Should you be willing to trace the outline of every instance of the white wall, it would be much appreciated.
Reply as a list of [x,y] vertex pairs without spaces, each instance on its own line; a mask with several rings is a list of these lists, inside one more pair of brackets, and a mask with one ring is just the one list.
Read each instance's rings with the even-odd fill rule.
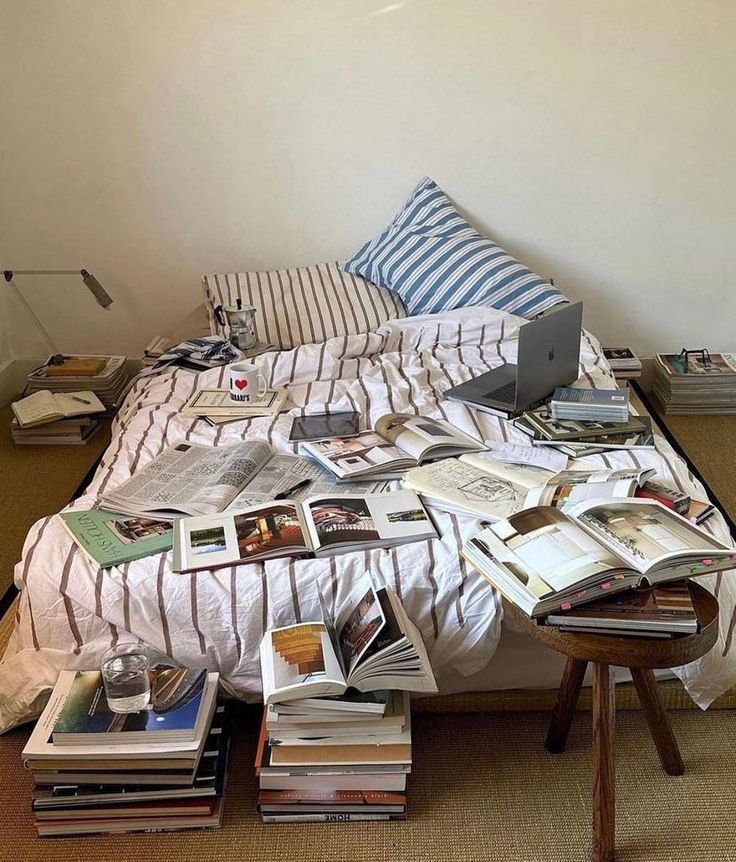
[[[119,349],[136,354],[170,316],[180,316],[198,301],[200,272],[298,264],[343,257],[380,227],[424,173],[435,178],[480,227],[574,297],[585,299],[586,323],[608,343],[627,342],[644,351],[703,346],[734,349],[734,261],[736,116],[732,92],[736,74],[736,16],[729,0],[317,0],[0,0],[0,141],[0,259],[2,267],[90,267],[116,300],[109,312],[101,312],[77,281],[23,283],[63,349]],[[21,336],[23,352],[44,352],[42,343]]]

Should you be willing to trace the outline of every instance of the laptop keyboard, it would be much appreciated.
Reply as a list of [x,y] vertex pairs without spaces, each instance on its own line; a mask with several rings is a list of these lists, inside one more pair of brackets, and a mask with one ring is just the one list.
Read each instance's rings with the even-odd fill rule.
[[511,381],[503,386],[491,391],[486,394],[486,397],[493,400],[504,402],[513,402],[515,398],[516,388],[516,381]]

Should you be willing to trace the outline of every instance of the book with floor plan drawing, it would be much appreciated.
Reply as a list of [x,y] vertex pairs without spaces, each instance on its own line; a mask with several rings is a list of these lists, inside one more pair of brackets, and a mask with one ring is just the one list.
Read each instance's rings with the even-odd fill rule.
[[298,699],[341,695],[350,687],[363,691],[391,689],[419,692],[434,693],[437,688],[420,632],[409,618],[396,594],[388,587],[375,588],[369,578],[360,581],[349,597],[333,626],[323,621],[305,622],[268,630],[259,646],[265,705]]

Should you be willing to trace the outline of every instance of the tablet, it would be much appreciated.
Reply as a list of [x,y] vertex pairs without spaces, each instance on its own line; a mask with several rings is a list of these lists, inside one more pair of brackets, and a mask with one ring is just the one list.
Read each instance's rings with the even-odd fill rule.
[[311,441],[323,439],[330,437],[350,437],[359,435],[359,427],[360,413],[336,413],[334,414],[316,414],[308,416],[296,417],[293,421],[289,439],[293,442],[300,441]]

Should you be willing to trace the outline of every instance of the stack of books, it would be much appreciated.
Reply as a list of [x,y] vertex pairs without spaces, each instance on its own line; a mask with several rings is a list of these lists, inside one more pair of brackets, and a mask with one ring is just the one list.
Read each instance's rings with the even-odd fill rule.
[[43,366],[32,371],[26,382],[26,390],[32,393],[41,390],[46,390],[56,393],[67,393],[82,390],[93,391],[108,410],[112,409],[118,402],[128,381],[128,375],[125,356],[78,356],[51,357]]
[[218,674],[167,668],[152,673],[151,705],[137,713],[112,713],[106,701],[100,671],[63,671],[24,750],[22,759],[35,778],[32,807],[39,836],[172,830],[217,827],[221,824],[229,747],[229,729],[225,708],[216,704]]
[[717,353],[709,354],[704,350],[689,355],[657,354],[654,369],[654,392],[667,414],[736,414],[736,354]]
[[87,443],[97,431],[100,425],[97,415],[105,412],[105,407],[93,391],[79,391],[67,393],[54,393],[44,390],[40,390],[12,404],[15,419],[11,424],[11,436],[17,445],[82,445]]
[[543,406],[525,413],[513,421],[514,426],[532,438],[534,445],[552,446],[570,457],[581,457],[610,449],[654,448],[654,440],[650,418],[646,416],[636,416],[630,413],[623,422],[613,422],[593,420],[564,420],[552,418],[549,406]]
[[259,811],[266,822],[380,820],[406,817],[406,776],[411,770],[411,729],[408,691],[434,693],[438,690],[420,633],[407,616],[396,594],[386,586],[376,589],[367,577],[354,588],[334,625],[319,621],[300,623],[267,631],[260,648],[265,709],[255,768],[260,781]]
[[603,355],[607,360],[612,371],[616,379],[631,379],[640,377],[642,372],[642,363],[630,347],[622,347],[620,348],[603,348]]
[[271,703],[265,708],[256,761],[256,771],[259,781],[258,810],[264,822],[340,821],[406,819],[406,777],[411,770],[411,735],[409,697],[405,691],[377,691],[330,698],[304,698],[282,703]]
[[197,389],[182,407],[180,411],[182,415],[201,417],[213,426],[258,417],[273,417],[287,409],[288,394],[286,389],[268,389],[261,395],[248,402],[240,402],[232,400],[228,389]]
[[549,405],[551,417],[555,420],[577,420],[597,422],[627,422],[629,415],[629,394],[628,389],[621,390],[617,389],[610,390],[569,387],[556,387]]
[[528,508],[483,529],[465,542],[461,554],[510,602],[529,617],[570,630],[604,630],[608,633],[668,637],[697,630],[698,622],[686,591],[688,578],[732,569],[735,553],[667,506],[649,499],[592,499],[569,506],[564,511],[547,506]]

